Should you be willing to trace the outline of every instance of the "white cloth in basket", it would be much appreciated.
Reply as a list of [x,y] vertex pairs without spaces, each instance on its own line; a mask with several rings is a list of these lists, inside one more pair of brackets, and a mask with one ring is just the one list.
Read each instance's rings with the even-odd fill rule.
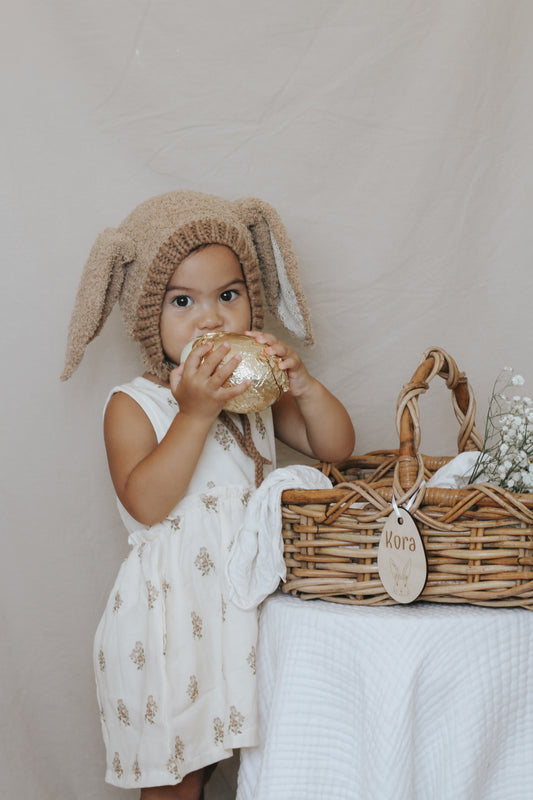
[[277,469],[270,473],[259,488],[252,496],[248,504],[243,525],[236,535],[225,570],[230,599],[237,607],[246,610],[256,607],[278,587],[280,579],[285,581],[286,569],[283,557],[282,518],[281,517],[281,493],[287,489],[311,490],[332,488],[331,481],[318,469],[301,464]]
[[[466,451],[458,455],[434,473],[434,475],[427,482],[427,486],[431,488],[441,488],[452,489],[463,488],[468,484],[475,464],[480,454],[480,451]],[[485,479],[481,473],[473,483],[483,482]]]

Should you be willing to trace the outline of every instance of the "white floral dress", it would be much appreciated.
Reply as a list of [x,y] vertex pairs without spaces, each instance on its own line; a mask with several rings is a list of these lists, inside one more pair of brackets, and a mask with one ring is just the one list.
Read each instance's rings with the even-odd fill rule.
[[[148,528],[135,521],[118,502],[120,514],[128,530],[131,550],[121,567],[95,636],[94,656],[97,690],[107,757],[106,782],[126,788],[175,784],[191,771],[231,756],[233,748],[257,745],[255,666],[257,612],[239,610],[225,597],[224,566],[235,535],[243,520],[245,508],[254,486],[254,462],[244,454],[227,428],[218,419],[213,425],[185,497],[164,521]],[[111,391],[127,393],[144,409],[160,442],[179,409],[170,390],[141,377]],[[253,441],[260,453],[273,462],[271,467],[265,465],[265,475],[274,468],[275,450],[271,409],[249,415]],[[242,430],[238,415],[230,416]]]

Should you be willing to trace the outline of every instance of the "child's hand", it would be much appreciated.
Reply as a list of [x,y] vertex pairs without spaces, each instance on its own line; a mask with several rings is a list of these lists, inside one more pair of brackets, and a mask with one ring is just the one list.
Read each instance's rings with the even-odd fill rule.
[[353,426],[344,406],[317,379],[310,375],[298,354],[272,334],[247,330],[246,334],[265,346],[266,353],[277,355],[280,360],[279,367],[286,371],[289,380],[290,392],[284,393],[273,407],[274,426],[276,437],[295,449],[313,458],[325,461],[339,461],[345,459],[352,453],[355,442]]
[[265,349],[265,353],[269,355],[276,355],[280,358],[279,368],[286,371],[288,377],[291,394],[295,397],[299,397],[305,394],[311,386],[313,379],[307,370],[300,356],[291,348],[272,334],[258,331],[246,331],[246,335],[255,339],[258,343],[266,345]]
[[245,392],[252,383],[248,380],[231,387],[223,387],[225,383],[235,370],[241,359],[238,354],[223,364],[222,362],[230,348],[229,344],[223,343],[214,350],[211,342],[192,350],[185,361],[170,373],[170,386],[172,393],[179,405],[181,414],[214,420],[229,400]]

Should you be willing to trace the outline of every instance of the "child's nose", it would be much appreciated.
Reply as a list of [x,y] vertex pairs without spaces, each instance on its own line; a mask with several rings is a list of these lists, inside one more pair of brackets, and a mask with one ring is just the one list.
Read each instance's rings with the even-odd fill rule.
[[219,309],[216,305],[210,306],[202,309],[202,313],[198,322],[198,328],[202,331],[209,331],[219,329],[223,324],[223,319]]

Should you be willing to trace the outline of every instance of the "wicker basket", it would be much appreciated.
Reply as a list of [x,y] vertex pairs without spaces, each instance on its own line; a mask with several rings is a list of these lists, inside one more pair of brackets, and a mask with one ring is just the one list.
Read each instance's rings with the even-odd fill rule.
[[458,442],[459,452],[481,448],[482,440],[475,426],[475,399],[467,379],[449,355],[439,348],[432,348],[425,353],[410,383],[404,386],[398,400],[396,422],[399,438],[399,450],[377,451],[335,465],[321,464],[321,468],[333,481],[334,489],[312,491],[286,490],[282,496],[283,539],[287,578],[281,589],[305,599],[324,599],[334,602],[361,605],[387,605],[396,603],[385,591],[378,575],[377,552],[384,518],[392,511],[392,492],[399,506],[415,496],[410,512],[416,521],[428,557],[428,579],[419,600],[446,603],[467,603],[476,605],[533,608],[533,494],[515,494],[489,483],[479,484],[456,490],[429,488],[421,484],[451,459],[422,456],[419,452],[420,434],[418,396],[426,391],[431,380],[437,374],[446,380],[460,427]]

